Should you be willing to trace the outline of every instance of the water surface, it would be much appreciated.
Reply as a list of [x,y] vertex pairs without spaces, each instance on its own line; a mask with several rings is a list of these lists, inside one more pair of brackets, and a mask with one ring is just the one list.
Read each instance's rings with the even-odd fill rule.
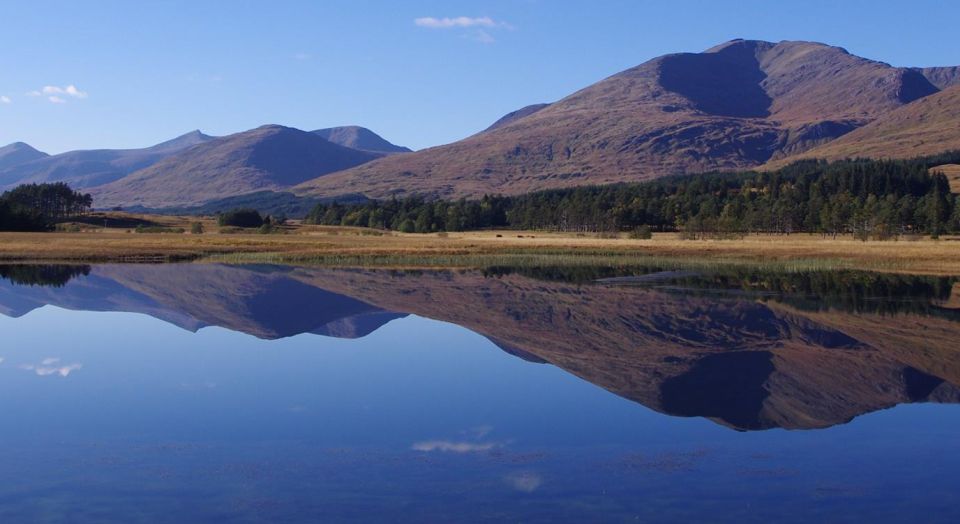
[[484,271],[397,271],[190,264],[186,265],[0,266],[0,406],[7,420],[0,438],[0,522],[525,521],[895,521],[952,522],[960,518],[960,439],[960,287],[955,279],[837,272],[779,274],[741,269],[691,272],[672,268],[490,268]]

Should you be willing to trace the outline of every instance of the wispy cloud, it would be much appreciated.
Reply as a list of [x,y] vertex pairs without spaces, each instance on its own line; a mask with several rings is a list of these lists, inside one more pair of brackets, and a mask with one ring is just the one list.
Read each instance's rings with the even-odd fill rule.
[[499,25],[491,17],[471,17],[461,16],[459,17],[446,17],[442,18],[426,17],[417,18],[413,21],[417,26],[435,29],[466,28],[475,27],[486,27],[491,28]]
[[472,453],[487,451],[497,448],[501,444],[490,442],[466,442],[443,440],[432,440],[413,443],[412,449],[416,451],[429,452]]
[[45,96],[50,103],[61,104],[66,103],[68,98],[79,99],[84,99],[88,97],[88,93],[80,90],[76,86],[71,84],[64,87],[56,86],[45,86],[38,90],[34,90],[27,93],[27,96],[38,97]]
[[77,363],[69,364],[61,364],[61,358],[45,358],[38,364],[25,364],[20,367],[28,371],[32,371],[39,376],[45,376],[58,375],[62,377],[67,377],[73,372],[82,368],[82,364]]
[[512,29],[512,25],[494,19],[488,16],[476,17],[458,16],[460,17],[422,17],[414,19],[414,24],[419,27],[444,30],[451,29],[465,30],[462,37],[482,43],[490,44],[496,41],[490,31],[500,29]]
[[509,475],[504,479],[507,484],[516,490],[527,493],[531,493],[536,490],[542,485],[543,481],[542,477],[538,474],[534,472],[518,472]]
[[295,59],[303,61],[308,60],[312,58],[312,54],[305,52],[299,52],[294,55]]
[[[0,103],[7,104],[11,104],[12,102],[11,98],[7,97],[9,96],[0,95]],[[2,359],[0,359],[0,362],[2,362]]]

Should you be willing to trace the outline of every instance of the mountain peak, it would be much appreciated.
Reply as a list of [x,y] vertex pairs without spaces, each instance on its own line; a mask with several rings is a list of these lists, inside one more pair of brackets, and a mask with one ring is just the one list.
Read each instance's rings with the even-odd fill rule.
[[367,128],[353,125],[314,130],[313,133],[329,141],[342,146],[363,151],[391,154],[395,153],[412,152],[409,148],[393,144]]
[[0,148],[0,170],[4,169],[49,156],[48,154],[42,152],[23,142],[15,142]]
[[449,198],[476,197],[485,194],[512,194],[569,186],[641,181],[663,176],[721,170],[749,169],[774,160],[799,154],[837,138],[899,108],[940,91],[929,78],[943,85],[955,82],[960,73],[943,67],[928,71],[916,71],[853,55],[842,48],[815,42],[734,39],[699,53],[667,54],[603,79],[543,108],[522,109],[507,118],[508,125],[498,125],[463,140],[411,154],[385,158],[306,183],[295,189],[301,193],[326,197],[355,192],[376,198],[415,193]]
[[150,147],[148,150],[156,152],[159,151],[174,151],[190,147],[213,140],[215,138],[204,134],[199,130],[194,130],[169,140]]

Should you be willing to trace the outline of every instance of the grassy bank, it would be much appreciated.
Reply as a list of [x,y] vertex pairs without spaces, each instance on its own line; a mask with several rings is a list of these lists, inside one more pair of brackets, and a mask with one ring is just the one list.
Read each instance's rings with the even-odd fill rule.
[[[68,233],[0,233],[0,261],[136,262],[194,260],[312,264],[339,266],[426,267],[482,267],[494,265],[625,265],[650,263],[652,256],[684,263],[762,264],[786,268],[845,268],[941,275],[960,275],[960,241],[951,239],[906,241],[862,242],[849,238],[829,239],[817,235],[753,236],[736,240],[681,240],[674,234],[659,234],[648,240],[539,232],[491,231],[424,235],[392,233],[353,228],[291,225],[284,234],[222,234],[211,222],[205,222],[205,234],[148,234],[122,228],[109,227]],[[169,220],[163,226],[190,228],[185,220]]]

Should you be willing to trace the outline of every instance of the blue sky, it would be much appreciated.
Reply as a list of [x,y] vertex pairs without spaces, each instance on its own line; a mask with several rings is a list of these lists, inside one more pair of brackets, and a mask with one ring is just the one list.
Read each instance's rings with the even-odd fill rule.
[[397,143],[419,149],[456,140],[482,129],[504,113],[531,103],[555,100],[611,74],[668,52],[699,51],[735,37],[771,40],[815,40],[841,46],[856,54],[898,65],[960,65],[960,40],[946,28],[960,18],[960,3],[949,1],[673,1],[604,1],[578,2],[539,0],[457,1],[208,1],[80,2],[0,0],[0,144],[22,140],[51,153],[80,148],[147,146],[198,128],[209,134],[228,134],[271,122],[307,129],[349,124],[365,125]]

